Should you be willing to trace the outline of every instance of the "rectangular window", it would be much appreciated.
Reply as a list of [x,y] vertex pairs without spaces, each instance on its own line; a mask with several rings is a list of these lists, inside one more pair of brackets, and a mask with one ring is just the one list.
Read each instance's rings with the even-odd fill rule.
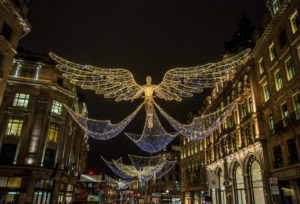
[[285,66],[287,75],[287,79],[290,80],[293,78],[294,78],[295,74],[294,64],[291,58],[290,58],[285,62]]
[[51,112],[56,114],[60,115],[62,111],[62,103],[58,101],[54,100],[52,105],[52,109]]
[[43,167],[48,168],[52,168],[54,167],[55,155],[55,150],[49,149],[47,148],[45,152],[44,160],[43,165]]
[[242,114],[243,118],[247,116],[246,106],[244,102],[242,105],[242,112],[243,116]]
[[291,139],[287,140],[287,143],[289,155],[289,165],[291,165],[297,163],[298,163],[299,159],[298,154],[297,147],[294,139]]
[[3,35],[7,40],[8,41],[9,41],[12,33],[12,30],[8,24],[4,23],[1,31],[1,35]]
[[0,157],[1,160],[0,161],[1,164],[6,164],[10,165],[14,163],[15,156],[17,148],[17,145],[15,144],[3,144],[2,147]]
[[268,117],[269,118],[268,122],[269,120],[269,129],[272,135],[276,134],[275,133],[275,130],[273,116],[271,113]]
[[263,57],[261,57],[258,62],[259,66],[259,73],[261,74],[265,72],[265,68],[264,61]]
[[275,16],[277,12],[278,12],[280,8],[280,0],[274,0],[273,3],[273,10]]
[[35,76],[35,69],[28,68],[24,68],[24,66],[21,70],[20,77],[30,78],[34,78]]
[[273,61],[276,57],[276,52],[274,43],[273,41],[269,47],[269,49],[270,61]]
[[253,111],[253,101],[251,96],[248,100],[249,106],[249,112],[252,113]]
[[277,92],[278,91],[283,87],[283,83],[282,79],[279,68],[274,74],[275,83],[276,87]]
[[295,109],[296,114],[296,118],[299,119],[300,117],[300,93],[297,93],[297,94],[293,96],[294,109]]
[[283,161],[282,153],[280,145],[276,145],[278,146],[274,146],[273,149],[273,155],[274,161],[273,166],[274,168],[278,168],[282,167]]
[[296,33],[296,32],[298,29],[300,25],[300,21],[297,10],[295,10],[295,12],[291,15],[290,20],[290,24],[292,31],[293,34]]
[[11,116],[9,120],[6,132],[6,135],[16,136],[20,136],[21,134],[23,122],[23,119],[20,117],[15,116]]
[[59,133],[59,124],[52,122],[51,121],[48,133],[48,140],[53,142],[57,142],[58,137]]
[[233,115],[231,115],[230,118],[230,128],[233,128],[234,126],[234,122]]
[[269,88],[267,83],[263,86],[263,90],[265,102],[267,102],[270,98],[270,93]]
[[281,111],[283,123],[284,126],[287,126],[288,124],[289,117],[289,113],[287,108],[287,104],[285,103],[286,104],[282,104],[281,107]]
[[16,93],[13,103],[13,107],[14,106],[20,107],[27,108],[28,104],[29,98],[30,95],[28,94],[20,93]]
[[282,31],[279,36],[279,40],[281,48],[282,47],[284,47],[287,42],[287,38],[286,33],[285,31]]

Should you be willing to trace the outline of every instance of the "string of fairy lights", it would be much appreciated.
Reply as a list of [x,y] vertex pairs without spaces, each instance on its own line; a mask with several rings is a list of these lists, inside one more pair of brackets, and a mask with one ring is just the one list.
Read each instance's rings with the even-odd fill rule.
[[[88,65],[82,65],[64,59],[52,53],[49,54],[51,58],[57,62],[57,68],[62,71],[65,78],[69,79],[71,83],[79,86],[84,89],[94,90],[96,94],[102,94],[106,98],[113,98],[116,102],[123,101],[132,101],[142,97],[145,101],[138,106],[136,110],[120,122],[116,124],[112,124],[109,120],[96,120],[90,119],[74,111],[70,108],[66,106],[65,107],[72,117],[85,132],[86,134],[95,139],[102,140],[110,139],[120,134],[133,119],[143,106],[145,107],[146,116],[142,134],[125,133],[126,136],[145,152],[151,153],[155,153],[160,151],[170,143],[176,136],[180,134],[192,140],[200,140],[210,135],[223,124],[236,106],[236,101],[221,109],[203,116],[194,118],[190,124],[183,124],[173,118],[162,109],[154,100],[154,96],[167,101],[175,100],[180,102],[185,97],[192,97],[193,94],[202,92],[206,88],[214,88],[219,84],[228,81],[233,77],[239,66],[247,62],[250,49],[247,49],[232,57],[228,57],[216,63],[209,63],[197,66],[173,68],[166,72],[161,83],[157,85],[151,83],[151,77],[147,76],[145,85],[140,85],[135,82],[133,75],[129,70],[121,68],[105,68]],[[122,159],[107,161],[103,158],[108,167],[117,175],[124,179],[130,179],[137,178],[142,182],[165,175],[174,165],[176,161],[168,161],[165,156],[149,158],[129,155],[133,165],[126,165],[122,163]],[[155,110],[155,106],[161,114],[177,132],[171,133],[167,133],[160,122]]]
[[110,169],[116,174],[122,178],[127,179],[131,179],[136,178],[141,182],[146,182],[154,178],[154,177],[159,178],[163,175],[164,175],[173,168],[173,167],[176,162],[177,161],[168,161],[167,159],[167,155],[163,154],[162,155],[151,157],[144,157],[132,155],[128,155],[132,163],[132,165],[128,165],[123,163],[121,158],[117,160],[113,160],[110,162],[106,160],[102,157],[102,158]]

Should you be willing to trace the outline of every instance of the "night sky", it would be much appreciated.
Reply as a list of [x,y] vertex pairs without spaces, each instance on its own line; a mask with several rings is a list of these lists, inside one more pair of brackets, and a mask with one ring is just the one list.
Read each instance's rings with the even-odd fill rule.
[[[229,41],[237,29],[242,10],[257,28],[265,10],[262,0],[212,0],[208,1],[198,0],[162,0],[158,1],[138,0],[103,1],[99,0],[79,1],[63,0],[45,0],[41,1],[35,0],[32,4],[29,20],[32,26],[32,31],[20,41],[20,46],[33,52],[43,54],[51,51],[65,58],[81,64],[87,64],[111,67],[122,67],[130,70],[139,84],[143,85],[147,75],[151,75],[153,79],[152,84],[158,84],[167,70],[174,67],[196,65],[221,59],[224,48],[224,42]],[[104,165],[100,158],[100,154],[109,160],[121,156],[126,157],[128,153],[142,155],[146,154],[122,134],[111,140],[105,141],[98,141],[90,139],[90,150],[88,160],[88,168],[93,170],[102,169]],[[115,123],[120,121],[135,109],[142,99],[133,103],[127,102],[116,103],[112,100],[105,99],[101,96],[95,94],[91,91],[85,91],[89,113],[89,117],[96,119],[109,119]],[[187,118],[187,112],[199,109],[207,92],[199,94],[192,98],[184,99],[182,103],[157,101],[170,115],[184,123]],[[141,133],[144,123],[144,111],[141,111],[138,115],[124,131],[128,132]]]

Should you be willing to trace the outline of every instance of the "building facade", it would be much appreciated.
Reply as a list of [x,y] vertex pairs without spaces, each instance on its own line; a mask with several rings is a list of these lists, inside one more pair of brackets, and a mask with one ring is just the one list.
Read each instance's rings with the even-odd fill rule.
[[19,40],[29,32],[31,28],[26,18],[28,13],[30,4],[31,4],[31,0],[1,0],[0,3],[0,105],[4,94],[6,87],[8,77],[13,64],[13,59],[17,52],[16,49],[18,45]]
[[76,183],[78,171],[84,171],[88,148],[87,137],[77,126],[71,117],[63,107],[63,103],[72,108],[85,114],[87,113],[86,107],[83,102],[78,101],[75,87],[62,77],[61,73],[55,68],[55,65],[48,56],[43,56],[30,53],[20,53],[14,60],[14,66],[9,77],[7,87],[4,95],[4,99],[0,109],[0,119],[2,122],[0,126],[1,133],[0,138],[0,191],[1,203],[70,203],[73,195],[73,188]]
[[[202,203],[203,199],[204,192],[207,189],[205,173],[204,158],[204,141],[192,141],[182,136],[181,137],[180,142],[181,146],[180,161],[181,193],[181,197],[182,203],[192,204],[193,203],[198,204]],[[188,118],[192,120],[191,116]]]
[[269,178],[275,178],[278,182],[279,192],[270,193],[266,199],[269,202],[274,201],[277,203],[300,203],[300,165],[299,161],[300,151],[300,122],[299,118],[300,114],[300,81],[300,20],[299,16],[300,8],[300,0],[291,0],[289,1],[265,1],[269,11],[269,22],[264,32],[260,37],[252,52],[254,68],[253,73],[255,80],[255,98],[258,117],[258,123],[264,150],[264,167],[263,167],[268,185],[266,185],[266,191],[271,192]]
[[172,144],[169,146],[163,151],[159,154],[167,154],[167,160],[172,161],[178,160],[174,166],[169,172],[159,179],[155,179],[150,181],[146,184],[146,203],[168,203],[179,204],[181,203],[180,184],[180,170],[179,166],[180,166],[179,162],[180,158],[180,149],[179,145],[172,145]]
[[[204,114],[215,112],[234,102],[238,103],[234,110],[229,114],[218,129],[202,141],[194,142],[183,140],[181,161],[183,168],[189,168],[189,163],[185,163],[188,159],[188,155],[192,155],[193,143],[203,145],[204,161],[207,172],[211,172],[213,176],[217,178],[216,186],[210,188],[210,195],[213,203],[233,203],[237,204],[248,203],[300,203],[300,165],[299,161],[300,145],[299,141],[300,129],[300,82],[300,21],[299,17],[300,1],[296,0],[267,0],[266,4],[269,12],[264,19],[265,24],[262,31],[255,34],[256,41],[247,63],[239,67],[232,80],[219,84],[206,99],[205,107],[200,112]],[[202,161],[201,150],[195,158]],[[192,144],[190,149],[187,144]]]

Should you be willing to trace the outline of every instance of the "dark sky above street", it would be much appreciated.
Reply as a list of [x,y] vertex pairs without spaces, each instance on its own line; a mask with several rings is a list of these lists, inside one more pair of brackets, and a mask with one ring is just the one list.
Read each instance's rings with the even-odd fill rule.
[[[224,48],[224,42],[229,40],[238,28],[238,23],[241,17],[242,10],[257,28],[265,10],[262,0],[212,0],[208,1],[198,0],[118,0],[111,0],[107,1],[101,0],[76,1],[66,0],[45,0],[41,1],[35,0],[32,4],[29,20],[32,26],[32,31],[20,41],[20,46],[33,52],[43,54],[51,51],[65,58],[81,64],[88,64],[111,67],[122,67],[130,70],[139,84],[144,85],[147,74],[153,77],[153,84],[158,84],[167,70],[174,67],[197,65],[221,59]],[[87,168],[96,170],[103,167],[103,163],[100,159],[100,154],[109,160],[120,156],[127,157],[127,153],[136,154],[146,154],[122,134],[111,140],[105,141],[97,141],[90,138],[90,149]],[[117,103],[89,91],[85,92],[89,111],[89,117],[96,119],[109,119],[115,123],[120,121],[134,110],[142,100],[133,103],[125,102]],[[186,99],[182,103],[157,101],[165,110],[181,122],[186,121],[188,112],[199,109],[204,99],[205,93]],[[141,133],[144,123],[143,110],[125,131]]]

